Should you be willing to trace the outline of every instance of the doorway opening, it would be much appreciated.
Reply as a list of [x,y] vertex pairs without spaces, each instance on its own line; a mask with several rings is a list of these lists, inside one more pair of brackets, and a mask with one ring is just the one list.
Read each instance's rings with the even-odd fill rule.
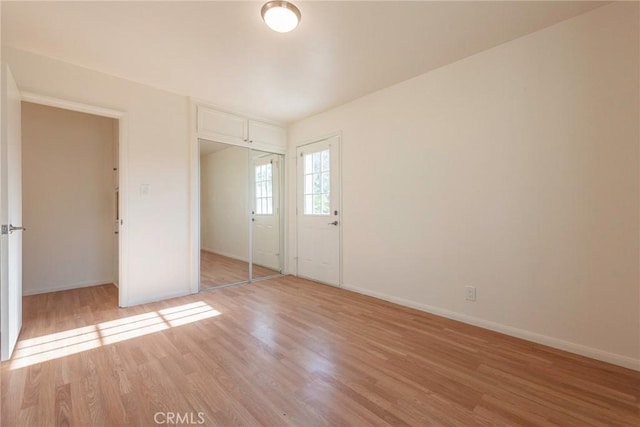
[[119,229],[121,215],[119,199],[120,195],[119,146],[120,122],[116,119],[43,104],[22,101],[22,184],[23,220],[28,230],[23,237],[23,296],[100,285],[119,285],[120,270]]
[[199,285],[201,291],[240,284],[281,275],[283,270],[282,205],[281,189],[282,179],[282,155],[250,149],[246,147],[199,139],[200,229],[200,276]]

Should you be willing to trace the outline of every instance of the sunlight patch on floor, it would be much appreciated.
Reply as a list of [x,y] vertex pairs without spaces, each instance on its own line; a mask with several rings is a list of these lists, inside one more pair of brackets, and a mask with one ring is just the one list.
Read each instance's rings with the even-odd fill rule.
[[17,369],[90,350],[106,345],[124,341],[179,326],[218,316],[222,313],[202,301],[168,308],[96,324],[19,341],[10,363],[10,369]]

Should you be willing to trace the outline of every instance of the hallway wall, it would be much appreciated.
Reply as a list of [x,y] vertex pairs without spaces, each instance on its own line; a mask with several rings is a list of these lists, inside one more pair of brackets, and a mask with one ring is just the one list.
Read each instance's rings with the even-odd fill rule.
[[24,102],[22,107],[23,157],[23,222],[28,229],[23,236],[23,289],[25,295],[114,282],[114,226],[115,212],[114,157],[113,152],[117,122],[113,119]]

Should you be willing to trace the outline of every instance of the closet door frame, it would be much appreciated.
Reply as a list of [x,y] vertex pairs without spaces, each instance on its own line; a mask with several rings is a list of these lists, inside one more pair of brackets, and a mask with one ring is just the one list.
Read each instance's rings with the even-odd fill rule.
[[[251,148],[249,158],[249,206],[250,210],[249,227],[249,260],[250,282],[265,279],[282,276],[284,271],[284,242],[285,238],[284,234],[285,226],[284,218],[285,212],[285,206],[284,201],[285,197],[284,184],[285,175],[284,173],[285,155],[267,150]],[[262,153],[269,155],[278,156],[277,174],[278,184],[278,191],[277,204],[273,207],[278,209],[278,231],[279,241],[278,250],[279,254],[278,265],[278,273],[272,275],[255,278],[253,277],[254,227],[254,221],[256,196],[255,187],[255,169],[254,158],[251,154],[255,152]]]
[[[247,193],[249,213],[248,228],[249,232],[248,253],[249,274],[247,280],[231,284],[234,285],[252,282],[280,276],[284,273],[285,235],[286,192],[284,186],[286,155],[278,152],[272,152],[267,149],[254,149],[244,144],[237,144],[209,139],[199,138],[195,131],[197,112],[194,104],[192,108],[191,145],[191,173],[190,177],[191,185],[190,197],[191,201],[191,269],[190,294],[198,293],[202,290],[200,277],[201,271],[200,255],[201,247],[201,177],[200,154],[200,141],[209,141],[247,149],[249,168],[249,175]],[[279,200],[280,218],[279,242],[280,250],[280,274],[253,279],[253,241],[252,212],[255,194],[253,178],[254,176],[251,153],[255,151],[280,155],[280,164],[278,170],[281,188]]]

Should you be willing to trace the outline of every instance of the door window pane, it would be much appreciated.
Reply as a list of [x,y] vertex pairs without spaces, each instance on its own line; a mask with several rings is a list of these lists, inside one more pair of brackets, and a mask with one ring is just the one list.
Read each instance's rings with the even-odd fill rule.
[[330,151],[327,149],[319,152],[304,154],[303,162],[304,166],[303,172],[304,192],[304,215],[330,215]]
[[321,171],[328,171],[330,170],[329,159],[329,152],[330,151],[326,150],[322,152],[321,153]]
[[327,194],[328,194],[330,190],[329,181],[330,181],[329,172],[324,172],[323,174],[322,172],[321,183],[321,189],[322,193]]
[[310,155],[306,155],[304,156],[305,168],[304,166],[305,174],[310,173],[312,170],[312,156]]
[[329,195],[327,194],[322,194],[322,214],[325,215],[330,215],[330,210]]
[[311,194],[312,192],[312,175],[305,175],[304,178],[304,183],[305,181],[304,188],[304,194]]
[[273,178],[272,163],[255,166],[255,198],[256,215],[273,215],[273,207],[272,180]]

